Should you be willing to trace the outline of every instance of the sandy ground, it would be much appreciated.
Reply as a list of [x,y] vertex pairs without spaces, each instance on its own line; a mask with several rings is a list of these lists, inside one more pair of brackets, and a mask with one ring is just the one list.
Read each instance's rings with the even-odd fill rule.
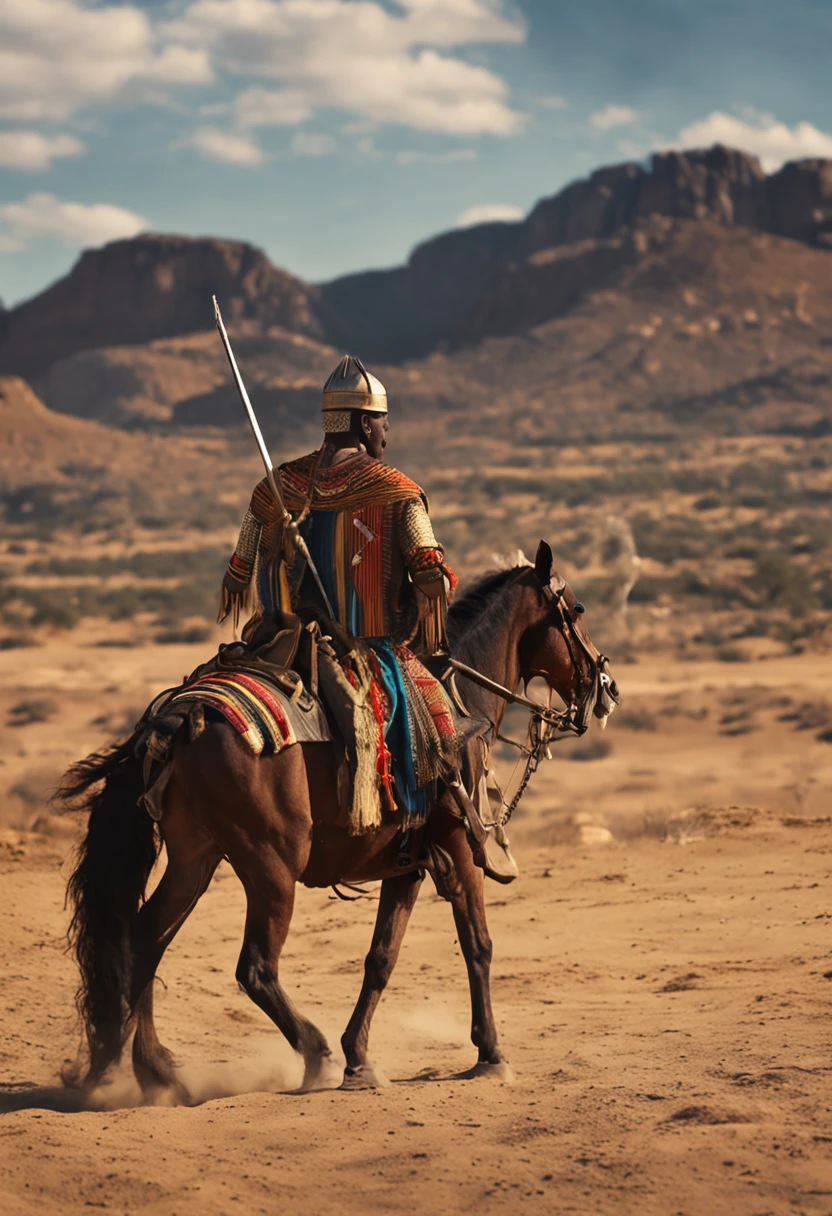
[[[504,1048],[518,1076],[515,1086],[459,1078],[473,1061],[465,974],[448,907],[426,885],[373,1030],[374,1057],[392,1084],[373,1093],[292,1094],[301,1072],[290,1050],[233,981],[245,907],[238,880],[224,866],[162,963],[157,996],[159,1028],[201,1104],[194,1108],[142,1108],[128,1078],[117,1078],[101,1099],[109,1109],[79,1111],[55,1082],[61,1062],[74,1054],[73,965],[63,951],[63,891],[71,829],[0,832],[0,875],[4,910],[0,968],[4,1036],[0,1044],[0,1180],[6,1213],[79,1212],[96,1206],[124,1213],[366,1213],[390,1211],[693,1214],[831,1213],[832,1207],[831,905],[832,821],[826,802],[832,746],[781,717],[795,706],[822,702],[832,664],[820,656],[751,664],[637,664],[617,672],[630,709],[653,713],[609,726],[610,753],[580,763],[561,758],[545,770],[518,816],[514,839],[523,874],[514,886],[490,889],[495,1006]],[[49,691],[58,707],[48,721],[3,729],[1,777],[9,791],[107,736],[95,689],[107,669],[112,720],[194,664],[187,648],[83,652],[58,642],[20,655],[0,654],[0,706]],[[301,890],[282,970],[289,991],[336,1045],[355,998],[375,910],[372,897],[344,905],[326,892]],[[34,814],[31,801],[9,793],[15,815]]]

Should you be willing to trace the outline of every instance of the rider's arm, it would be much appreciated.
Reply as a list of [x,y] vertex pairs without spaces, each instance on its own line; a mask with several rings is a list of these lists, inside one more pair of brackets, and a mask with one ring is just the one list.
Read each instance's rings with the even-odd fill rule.
[[242,523],[237,543],[222,582],[221,605],[218,619],[221,623],[231,613],[236,626],[241,609],[247,602],[258,557],[265,546],[264,539],[269,542],[271,533],[278,522],[278,511],[267,481],[263,479],[255,488],[250,504]]
[[399,516],[399,542],[406,566],[417,591],[421,641],[429,652],[434,653],[444,646],[448,584],[452,591],[456,585],[456,576],[444,563],[444,550],[435,537],[428,512],[422,499],[415,498],[404,503]]
[[415,585],[426,589],[425,594],[432,594],[428,589],[443,583],[444,577],[442,570],[444,551],[436,539],[427,509],[421,499],[415,498],[403,504],[399,521],[399,541],[406,565]]

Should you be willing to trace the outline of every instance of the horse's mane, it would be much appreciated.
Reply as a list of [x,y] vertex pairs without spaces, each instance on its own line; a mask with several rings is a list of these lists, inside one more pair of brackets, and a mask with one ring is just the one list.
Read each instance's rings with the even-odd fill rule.
[[506,569],[487,573],[468,589],[462,597],[458,599],[450,606],[448,616],[448,635],[452,647],[475,626],[498,595],[506,586],[526,566],[516,566]]

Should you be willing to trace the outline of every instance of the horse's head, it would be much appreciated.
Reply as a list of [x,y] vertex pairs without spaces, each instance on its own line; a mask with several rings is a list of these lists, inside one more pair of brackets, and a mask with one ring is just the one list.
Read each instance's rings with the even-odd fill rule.
[[535,678],[541,678],[558,694],[573,716],[573,723],[578,733],[584,734],[594,713],[602,727],[619,702],[618,686],[609,674],[609,661],[592,642],[585,624],[585,610],[571,587],[554,569],[552,549],[541,540],[536,557],[535,564],[524,577],[538,597],[539,615],[525,631],[520,641],[520,674],[525,684]]

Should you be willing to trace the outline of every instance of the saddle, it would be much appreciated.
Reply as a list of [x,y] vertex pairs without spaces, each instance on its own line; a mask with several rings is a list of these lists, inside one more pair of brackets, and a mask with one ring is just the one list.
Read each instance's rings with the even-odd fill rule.
[[[294,742],[330,742],[336,750],[341,823],[354,835],[379,827],[386,816],[400,813],[393,787],[391,758],[385,743],[385,727],[390,708],[378,663],[370,647],[346,634],[338,625],[311,611],[297,614],[282,613],[268,622],[260,620],[244,641],[221,645],[214,657],[194,670],[178,687],[166,690],[151,703],[137,728],[136,752],[143,760],[145,790],[142,803],[155,820],[162,816],[162,796],[170,775],[172,740],[186,727],[192,741],[203,732],[206,713],[223,715],[256,754],[274,754]],[[401,670],[418,787],[431,786],[454,765],[454,754],[471,732],[471,722],[465,722],[415,656],[403,650]],[[409,827],[419,823],[408,815]]]

